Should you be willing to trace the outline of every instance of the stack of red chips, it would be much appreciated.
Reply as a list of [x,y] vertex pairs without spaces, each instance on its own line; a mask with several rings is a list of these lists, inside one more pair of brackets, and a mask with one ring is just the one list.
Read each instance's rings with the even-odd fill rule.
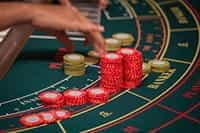
[[107,53],[102,57],[100,62],[101,70],[101,76],[100,87],[102,87],[106,89],[110,93],[115,93],[121,90],[122,85],[123,81],[123,72],[122,57],[121,55],[113,53]]
[[67,53],[67,49],[65,48],[59,48],[55,55],[54,56],[54,60],[57,62],[63,62],[63,56]]
[[88,101],[91,103],[96,104],[103,103],[107,102],[109,98],[109,95],[108,90],[107,92],[104,88],[96,87],[98,88],[93,88],[87,89],[86,93],[87,92]]
[[59,108],[63,106],[64,106],[65,102],[64,96],[60,92],[51,90],[52,91],[46,91],[39,94],[38,96],[40,100],[45,106],[55,108]]
[[69,106],[75,106],[82,105],[87,103],[87,96],[85,91],[79,90],[66,90],[64,93],[65,100],[65,104]]
[[123,88],[125,88],[129,89],[137,87],[141,83],[142,79],[143,73],[142,67],[143,61],[142,53],[139,51],[135,49],[127,48],[123,48],[119,50],[118,53],[119,54],[123,56],[123,69],[124,73],[123,78],[124,82],[123,84]]

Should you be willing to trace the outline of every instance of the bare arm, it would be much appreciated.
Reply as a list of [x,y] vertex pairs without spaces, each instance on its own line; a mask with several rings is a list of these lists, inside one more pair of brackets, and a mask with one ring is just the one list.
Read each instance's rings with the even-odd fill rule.
[[0,30],[3,30],[9,27],[17,24],[30,23],[31,21],[31,12],[27,5],[28,4],[22,3],[6,3],[2,2],[1,4],[0,2]]
[[0,3],[0,30],[2,30],[14,25],[19,24],[29,23],[36,27],[55,30],[75,30],[85,32],[89,32],[94,31],[101,32],[103,31],[103,27],[98,25],[91,22],[86,18],[82,19],[83,17],[79,14],[73,10],[72,10],[70,6],[61,5],[57,5],[37,4],[17,3],[12,2],[10,3]]

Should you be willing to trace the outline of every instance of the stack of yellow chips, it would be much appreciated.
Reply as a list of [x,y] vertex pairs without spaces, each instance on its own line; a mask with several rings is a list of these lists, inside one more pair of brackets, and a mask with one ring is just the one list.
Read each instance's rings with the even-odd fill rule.
[[85,65],[85,59],[83,55],[72,53],[74,54],[68,54],[64,55],[64,73],[67,75],[75,76],[79,76],[84,75],[86,70]]
[[144,62],[143,65],[143,72],[144,76],[145,74],[149,74],[151,71],[151,65],[147,63]]
[[106,40],[105,38],[106,50],[106,51],[113,52],[119,50],[121,47],[121,42],[119,40],[112,38],[107,38]]
[[128,33],[115,33],[117,34],[113,34],[112,37],[113,38],[119,40],[121,42],[121,46],[130,46],[135,40],[135,39],[132,34]]
[[151,70],[154,72],[162,73],[163,72],[167,72],[170,68],[170,63],[167,61],[155,59],[153,60],[151,60],[147,63],[151,65]]
[[88,56],[96,58],[100,58],[100,57],[99,53],[94,50],[92,50],[88,52]]

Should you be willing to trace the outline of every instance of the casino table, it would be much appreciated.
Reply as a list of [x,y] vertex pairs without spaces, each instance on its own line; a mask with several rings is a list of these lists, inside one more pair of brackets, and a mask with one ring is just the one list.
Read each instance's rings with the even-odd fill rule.
[[[123,32],[132,34],[135,40],[131,47],[135,47],[142,52],[145,62],[154,59],[163,59],[170,62],[171,66],[169,71],[162,73],[151,72],[150,74],[144,75],[142,84],[136,88],[128,90],[124,90],[114,95],[105,103],[96,105],[92,104],[70,107],[66,106],[62,108],[72,111],[72,117],[68,119],[51,124],[27,128],[23,127],[19,122],[19,118],[24,115],[47,110],[40,102],[37,96],[41,92],[49,90],[56,90],[62,92],[68,89],[74,88],[84,90],[93,86],[98,86],[99,80],[101,79],[98,64],[87,66],[85,75],[78,77],[63,74],[63,68],[61,67],[54,69],[49,68],[49,64],[55,63],[53,58],[58,49],[64,46],[53,37],[41,32],[34,32],[18,57],[15,63],[7,74],[0,82],[0,132],[21,133],[84,133],[88,132],[109,133],[118,133],[153,132],[166,133],[191,132],[195,133],[200,132],[200,60],[199,62],[200,43],[199,2],[198,0],[182,1],[184,0],[110,0],[110,5],[106,10],[101,12],[100,20],[101,24],[105,26],[106,31],[103,33],[105,37],[110,37],[115,33]],[[83,46],[84,37],[76,36],[71,37],[75,44],[75,52],[86,55],[92,49],[91,45]]]

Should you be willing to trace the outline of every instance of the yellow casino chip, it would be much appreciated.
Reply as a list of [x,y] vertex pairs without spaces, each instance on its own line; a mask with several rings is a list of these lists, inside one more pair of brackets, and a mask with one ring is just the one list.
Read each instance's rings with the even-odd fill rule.
[[128,33],[115,33],[117,34],[113,34],[112,37],[112,38],[116,39],[120,41],[122,46],[130,46],[135,40],[135,39],[132,34]]
[[170,63],[167,61],[155,59],[154,60],[150,60],[148,64],[150,64],[153,72],[165,72],[169,70],[170,68]]
[[147,63],[143,63],[143,74],[149,74],[151,71],[151,65]]
[[84,63],[84,56],[80,54],[79,54],[71,53],[73,54],[68,54],[64,55],[63,60],[64,58],[64,63],[69,64],[79,64]]
[[112,38],[107,38],[106,40],[105,38],[106,50],[109,51],[116,51],[121,48],[121,42],[119,40]]
[[100,58],[100,57],[99,53],[94,50],[92,50],[88,52],[88,56],[95,57],[96,58]]
[[93,65],[98,63],[99,61],[99,59],[92,57],[85,57],[85,64],[88,65]]

